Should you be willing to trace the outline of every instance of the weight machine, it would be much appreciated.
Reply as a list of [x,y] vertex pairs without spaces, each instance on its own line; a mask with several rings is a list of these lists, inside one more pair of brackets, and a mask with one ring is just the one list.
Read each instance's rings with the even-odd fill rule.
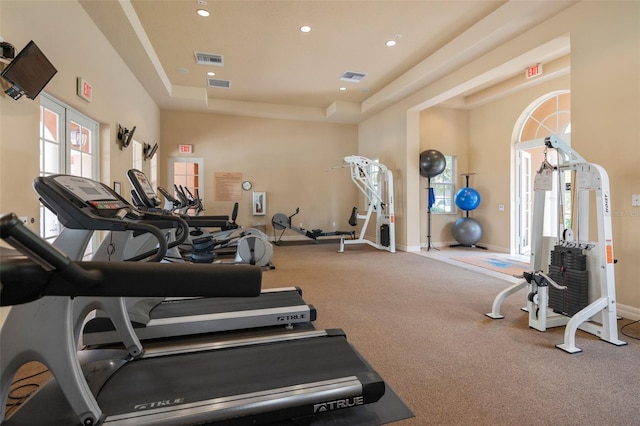
[[[534,186],[534,205],[532,238],[531,271],[523,274],[524,279],[499,293],[494,300],[491,312],[485,315],[494,319],[505,318],[499,311],[505,298],[524,288],[528,288],[527,306],[522,309],[529,313],[529,327],[543,332],[549,327],[565,326],[564,342],[555,346],[569,353],[574,353],[582,351],[575,344],[575,336],[578,328],[617,346],[626,345],[618,337],[616,304],[610,191],[608,174],[601,166],[588,162],[556,135],[545,138],[545,158],[535,177]],[[548,275],[542,272],[543,254],[543,235],[545,196],[553,187],[554,177],[558,184],[558,189],[571,188],[575,193],[574,217],[576,221],[570,226],[574,229],[565,229],[560,209],[558,235],[551,256]],[[597,238],[594,242],[589,239],[589,227],[590,193],[595,196],[594,208],[597,216]],[[555,149],[558,154],[558,165],[554,166],[547,161],[547,149]],[[565,181],[564,171],[569,171],[573,174],[571,183]],[[563,199],[559,196],[558,206],[563,207]]]
[[[353,226],[357,225],[357,220],[364,220],[359,236],[357,239],[346,240],[344,236],[341,238],[339,252],[344,252],[344,246],[352,244],[367,244],[375,248],[395,253],[395,223],[394,210],[393,173],[380,163],[361,156],[348,156],[343,158],[343,168],[349,167],[351,172],[351,179],[363,194],[368,205],[367,213],[363,215],[358,213],[357,208],[354,207],[349,223]],[[366,232],[371,218],[375,212],[376,219],[376,237],[375,242],[365,238]]]

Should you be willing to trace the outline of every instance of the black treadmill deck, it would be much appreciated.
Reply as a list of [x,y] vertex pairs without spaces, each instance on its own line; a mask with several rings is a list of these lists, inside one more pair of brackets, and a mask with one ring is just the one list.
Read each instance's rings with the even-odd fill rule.
[[[294,324],[315,321],[317,316],[316,309],[304,301],[298,288],[281,291],[263,292],[260,296],[251,298],[237,298],[231,297],[182,299],[173,301],[167,300],[159,304],[149,312],[150,320],[147,325],[133,320],[133,325],[140,340],[158,339],[170,337],[226,331],[231,330]],[[85,345],[93,346],[117,343],[122,341],[109,317],[99,316],[88,321],[84,328],[83,339]]]
[[[126,363],[109,378],[97,395],[97,400],[107,418],[105,424],[163,424],[165,419],[172,419],[168,424],[202,424],[249,416],[254,424],[307,416],[375,402],[385,394],[385,384],[352,347],[343,335],[331,335],[295,341],[291,341],[144,359]],[[71,424],[75,421],[64,398],[53,394],[61,393],[53,379],[4,424]],[[360,382],[356,390],[350,389],[345,396],[331,391],[299,396],[288,394],[286,389],[296,388],[301,390],[292,393],[304,393],[304,389],[320,383],[350,380]],[[98,371],[104,377],[102,370],[109,360],[94,360],[83,365],[83,369],[89,378]],[[233,405],[244,399],[250,408]],[[116,421],[121,414],[129,418],[123,423]],[[92,351],[99,357],[99,351]]]

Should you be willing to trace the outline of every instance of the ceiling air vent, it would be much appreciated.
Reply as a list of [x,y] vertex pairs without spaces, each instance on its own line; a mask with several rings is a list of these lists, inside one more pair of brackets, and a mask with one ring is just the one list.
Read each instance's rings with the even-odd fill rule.
[[365,78],[367,74],[365,73],[361,73],[357,72],[347,71],[341,76],[340,80],[352,82],[359,82],[364,78]]
[[195,54],[197,64],[209,65],[224,66],[224,60],[222,55],[198,52],[194,52]]
[[230,81],[228,80],[222,80],[209,78],[208,81],[208,85],[209,87],[228,88],[230,87]]

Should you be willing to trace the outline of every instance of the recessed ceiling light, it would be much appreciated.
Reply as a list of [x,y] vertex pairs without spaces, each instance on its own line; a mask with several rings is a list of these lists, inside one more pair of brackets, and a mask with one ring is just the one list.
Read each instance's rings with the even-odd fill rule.
[[307,33],[311,31],[311,27],[307,25],[305,25],[300,27],[300,31],[304,33]]
[[339,90],[341,91],[345,91],[348,89],[345,87],[340,87]]
[[212,72],[210,71],[206,73],[208,74],[206,75],[211,76],[215,76],[215,72]]
[[196,11],[198,15],[205,17],[206,17],[210,16],[210,12],[208,10],[204,9],[199,9]]
[[394,40],[390,40],[385,43],[385,45],[388,47],[392,47],[396,45],[398,43]]

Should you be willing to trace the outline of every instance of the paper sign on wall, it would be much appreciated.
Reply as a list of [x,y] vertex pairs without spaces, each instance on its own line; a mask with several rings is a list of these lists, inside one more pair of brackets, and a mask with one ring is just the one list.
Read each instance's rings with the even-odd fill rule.
[[214,181],[215,201],[241,201],[241,191],[242,173],[238,172],[216,172],[214,175],[215,183]]

